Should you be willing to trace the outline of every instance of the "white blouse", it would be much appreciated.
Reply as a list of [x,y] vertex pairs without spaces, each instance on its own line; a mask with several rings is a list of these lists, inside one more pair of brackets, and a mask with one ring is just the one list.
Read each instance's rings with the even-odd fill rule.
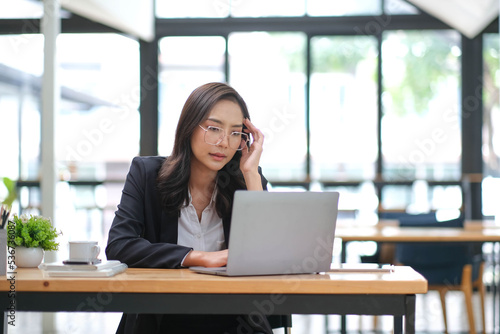
[[183,246],[190,247],[198,251],[218,251],[224,249],[225,241],[223,227],[222,218],[218,216],[215,206],[215,200],[216,190],[214,190],[211,200],[207,207],[202,211],[201,221],[199,221],[196,210],[192,203],[192,198],[189,191],[189,204],[181,208],[180,212],[180,216],[178,220],[178,244]]

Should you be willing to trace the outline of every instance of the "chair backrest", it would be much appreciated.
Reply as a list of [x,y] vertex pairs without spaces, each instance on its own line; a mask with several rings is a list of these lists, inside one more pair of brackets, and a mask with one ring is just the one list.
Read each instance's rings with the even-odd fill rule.
[[405,218],[407,217],[410,219],[414,218],[418,220],[419,219],[425,219],[427,218],[436,220],[436,216],[434,212],[418,214],[412,214],[402,211],[382,211],[384,212],[379,212],[379,219],[398,220],[401,218]]
[[[412,267],[423,275],[428,280],[429,284],[458,284],[461,279],[462,268],[465,264],[469,264],[473,262],[473,249],[471,244],[454,242],[429,242],[425,243],[403,243],[397,244],[395,254],[396,261]],[[399,217],[400,226],[405,227],[416,227],[463,228],[465,219],[461,218],[445,221],[439,221],[434,217],[427,215],[423,216],[417,215],[407,215]]]
[[[401,215],[397,218],[399,221],[399,225],[405,227],[405,226],[410,227],[416,227],[435,226],[435,224],[441,224],[445,222],[438,222],[435,212],[430,213],[416,214],[405,214]],[[451,227],[450,225],[445,227]],[[463,228],[463,223],[462,226]],[[459,227],[461,226],[456,226]]]
[[410,214],[400,216],[398,219],[400,227],[428,227],[451,228],[464,228],[464,219],[461,217],[454,219],[443,221],[438,221],[435,213],[427,213],[425,214],[418,214],[414,215]]

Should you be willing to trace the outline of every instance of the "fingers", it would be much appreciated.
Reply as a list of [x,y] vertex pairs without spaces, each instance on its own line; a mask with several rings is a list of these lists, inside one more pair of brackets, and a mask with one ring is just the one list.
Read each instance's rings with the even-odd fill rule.
[[[253,137],[253,141],[250,146],[248,150],[243,149],[241,152],[242,155],[240,161],[240,169],[244,175],[249,175],[249,173],[255,173],[258,171],[258,167],[260,159],[263,149],[264,136],[262,132],[251,123],[249,119],[245,119],[244,124],[246,127],[245,132],[250,133]],[[259,178],[259,185],[261,185],[260,182],[260,175]]]
[[213,252],[209,252],[210,256],[209,260],[206,262],[205,266],[208,267],[219,267],[227,265],[228,251],[227,249],[225,250]]
[[262,132],[256,127],[254,126],[248,118],[247,117],[244,121],[244,125],[247,127],[247,131],[252,134],[252,135],[254,142],[258,142],[261,146],[263,144],[264,140],[264,136]]

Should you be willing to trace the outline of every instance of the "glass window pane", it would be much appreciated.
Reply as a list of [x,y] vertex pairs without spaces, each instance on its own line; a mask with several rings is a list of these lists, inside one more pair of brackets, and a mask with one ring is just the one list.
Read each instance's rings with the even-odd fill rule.
[[0,83],[0,124],[4,125],[0,134],[0,140],[9,145],[3,145],[3,149],[10,160],[9,164],[0,164],[0,176],[7,176],[15,180],[19,179],[28,180],[38,179],[39,173],[40,138],[40,77],[43,71],[43,37],[39,34],[29,34],[25,35],[12,35],[0,36]]
[[242,0],[231,0],[231,16],[236,17],[248,17],[293,16],[303,16],[305,13],[305,0],[275,0],[271,1],[265,0],[254,0],[250,1]]
[[311,16],[343,16],[366,15],[381,15],[381,5],[380,0],[362,0],[340,1],[311,0],[310,0],[307,0],[307,13]]
[[3,52],[0,52],[0,63],[12,68],[37,76],[41,76],[43,72],[43,44],[44,40],[42,35],[38,34],[23,34],[21,35],[6,35],[0,36],[0,48]]
[[[137,110],[139,102],[138,61],[138,42],[117,34],[63,34],[59,36],[58,45],[60,68],[58,74],[61,85],[61,97],[60,112],[56,118],[56,156],[60,166],[58,172],[63,179],[85,179],[106,178],[106,169],[102,163],[113,161],[121,161],[128,164],[130,159],[138,153],[139,131]],[[12,148],[17,150],[12,165],[17,167],[19,179],[39,179],[40,135],[40,77],[43,71],[43,37],[39,35],[2,36],[0,43],[4,45],[0,60],[6,86],[10,86],[11,93],[0,95],[0,104],[8,105],[9,115],[14,126],[9,129],[10,141],[14,141]],[[123,75],[123,68],[128,68],[127,75]],[[9,170],[6,175],[13,175],[13,170]],[[19,138],[21,144],[15,144]]]
[[217,0],[213,1],[199,0],[185,0],[181,1],[175,0],[156,0],[156,16],[160,18],[217,18],[229,16],[231,0]]
[[499,99],[500,79],[500,43],[498,34],[485,34],[483,42],[484,76],[483,81],[483,95],[484,101],[483,106],[484,110],[483,121],[483,140],[484,178],[482,187],[483,197],[483,214],[486,216],[493,216],[500,217],[500,210],[497,204],[498,199],[500,195],[500,107]]
[[[123,102],[118,99],[124,99],[122,94],[126,93],[131,94],[138,90],[139,76],[138,70],[139,56],[139,46],[136,40],[117,34],[61,34],[58,39],[58,60],[60,64],[60,82],[62,86],[76,90],[104,102],[108,102],[122,106]],[[139,105],[139,97],[135,96],[129,100],[128,107],[137,109]],[[127,71],[123,72],[126,67]]]
[[140,98],[139,71],[139,50],[137,41],[118,34],[62,34],[58,40],[58,54],[60,65],[59,74],[63,99],[60,108],[60,112],[56,119],[56,157],[61,163],[61,175],[66,179],[91,179],[105,180],[111,172],[110,165],[117,162],[128,165],[130,161],[139,151],[139,116],[138,109]]
[[199,0],[176,1],[174,0],[158,0],[156,3],[156,13],[157,17],[166,18],[216,18],[232,16],[235,17],[258,17],[281,16],[303,16],[305,13],[305,0],[275,0],[271,1],[263,0],[254,0],[250,1],[240,0],[217,0],[213,1]]
[[170,37],[162,38],[159,42],[160,53],[159,70],[160,85],[159,90],[159,154],[164,155],[169,155],[173,147],[176,126],[183,106],[190,93],[200,85],[210,82],[224,82],[225,38],[217,36],[207,37]]
[[434,211],[450,211],[454,210],[458,216],[463,204],[462,195],[462,190],[460,186],[434,186],[429,188],[430,205],[430,209]]
[[41,18],[43,15],[43,2],[39,1],[29,0],[21,0],[11,1],[5,0],[0,2],[0,19],[23,18]]
[[337,191],[341,194],[339,200],[339,214],[338,218],[342,220],[351,220],[356,219],[357,223],[365,225],[374,225],[377,221],[377,217],[375,214],[379,203],[376,192],[376,189],[374,185],[371,181],[365,181],[356,186],[330,186],[324,187],[323,191]]
[[381,211],[388,210],[405,210],[410,204],[412,200],[412,186],[387,185],[382,188],[382,199],[380,207]]
[[498,34],[488,34],[484,36],[483,56],[484,58],[484,82],[483,95],[484,100],[483,133],[484,142],[483,146],[484,166],[484,174],[496,177],[500,177],[500,107],[499,100],[500,78],[500,43]]
[[[5,163],[3,158],[0,166],[0,177],[8,177],[12,179],[18,179],[19,175],[19,137],[20,133],[19,124],[20,124],[19,119],[22,96],[19,89],[11,84],[2,81],[0,83],[0,121],[2,125],[2,131],[0,131],[0,142],[5,143],[10,143],[7,145],[2,145],[2,151],[4,156],[9,157],[9,163]],[[0,193],[0,200],[4,198],[4,194]],[[4,190],[3,185],[0,185],[0,192]],[[0,64],[0,68],[5,68],[3,64]],[[6,123],[10,126],[5,126]]]
[[385,210],[397,210],[406,211],[410,213],[423,213],[433,211],[439,211],[441,215],[452,212],[458,214],[462,206],[462,191],[460,186],[430,186],[425,180],[419,180],[410,185],[387,185],[382,188],[382,200],[380,209]]
[[311,179],[318,180],[374,179],[375,175],[375,164],[377,156],[377,91],[376,74],[378,53],[375,39],[367,36],[355,37],[314,37],[311,41],[312,65],[312,73],[310,81],[310,126],[311,130],[310,145],[312,172]]
[[264,152],[261,161],[265,175],[268,179],[276,181],[285,180],[304,180],[306,176],[305,164],[306,150],[305,97],[305,54],[306,36],[301,33],[281,33],[254,32],[250,33],[235,33],[230,35],[229,40],[230,64],[230,82],[233,87],[238,90],[247,103],[253,123],[265,134]]
[[500,221],[500,208],[498,205],[498,198],[500,198],[500,178],[498,177],[487,176],[483,179],[482,186],[482,212],[484,216],[491,217],[495,217],[496,221]]
[[382,58],[383,88],[382,147],[385,179],[410,179],[419,178],[441,180],[460,179],[460,167],[461,151],[459,94],[460,90],[460,35],[455,31],[398,31],[384,34]]
[[385,0],[384,3],[384,10],[385,14],[392,15],[399,15],[418,14],[419,10],[415,7],[406,1],[402,0]]

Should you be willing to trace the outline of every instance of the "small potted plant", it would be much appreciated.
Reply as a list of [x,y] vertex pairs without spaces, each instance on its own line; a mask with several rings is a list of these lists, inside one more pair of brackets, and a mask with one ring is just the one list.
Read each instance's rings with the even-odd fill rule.
[[13,220],[8,222],[8,246],[15,249],[15,263],[17,267],[36,267],[43,261],[44,251],[58,250],[59,243],[55,242],[56,237],[61,233],[56,230],[49,219],[41,216],[25,215],[18,216],[14,214]]

